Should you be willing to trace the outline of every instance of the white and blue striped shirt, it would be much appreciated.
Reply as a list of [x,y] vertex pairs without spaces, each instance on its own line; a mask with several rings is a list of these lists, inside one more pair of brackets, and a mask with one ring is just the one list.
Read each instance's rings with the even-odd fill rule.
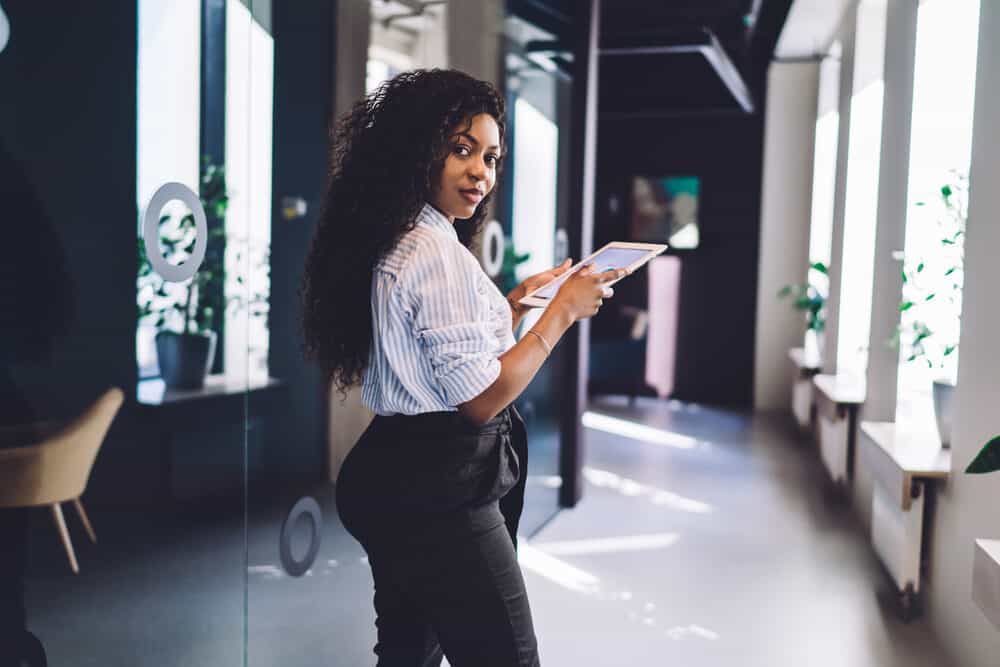
[[372,350],[363,380],[362,401],[377,414],[412,414],[456,410],[458,405],[478,396],[498,378],[501,369],[498,357],[514,345],[511,310],[504,296],[482,269],[475,257],[459,240],[453,224],[432,206],[425,204],[414,227],[375,266],[371,295],[373,326]]

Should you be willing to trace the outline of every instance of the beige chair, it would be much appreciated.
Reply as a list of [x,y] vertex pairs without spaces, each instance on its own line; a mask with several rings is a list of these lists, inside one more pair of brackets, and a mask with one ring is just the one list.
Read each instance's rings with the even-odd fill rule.
[[113,386],[75,419],[64,425],[47,422],[0,428],[0,440],[4,445],[0,450],[0,508],[35,507],[46,506],[50,509],[73,572],[78,573],[79,569],[61,506],[63,502],[72,501],[90,539],[96,543],[96,537],[80,499],[86,487],[93,464],[107,432],[124,399],[122,390]]

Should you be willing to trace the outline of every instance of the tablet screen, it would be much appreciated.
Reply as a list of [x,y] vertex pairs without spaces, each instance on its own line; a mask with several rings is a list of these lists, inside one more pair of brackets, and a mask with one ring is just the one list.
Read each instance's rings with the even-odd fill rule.
[[[650,253],[649,249],[623,248],[611,247],[600,252],[588,260],[594,267],[594,272],[599,273],[610,270],[625,268]],[[566,273],[550,283],[544,288],[533,294],[534,297],[549,299],[553,298],[564,281],[570,277],[575,271]]]

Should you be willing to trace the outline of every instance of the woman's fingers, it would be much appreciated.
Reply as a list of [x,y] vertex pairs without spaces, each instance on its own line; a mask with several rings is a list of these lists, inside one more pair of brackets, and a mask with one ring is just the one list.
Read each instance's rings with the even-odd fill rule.
[[604,287],[603,290],[603,298],[609,298],[613,297],[614,293],[614,292],[613,288],[609,287]]
[[571,268],[572,264],[570,258],[567,258],[562,264],[550,270],[549,272],[552,276],[556,277],[564,273]]

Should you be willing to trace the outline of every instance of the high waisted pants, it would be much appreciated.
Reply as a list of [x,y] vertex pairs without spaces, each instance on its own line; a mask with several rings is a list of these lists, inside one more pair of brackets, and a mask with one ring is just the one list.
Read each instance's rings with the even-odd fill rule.
[[452,667],[518,667],[539,665],[537,647],[524,583],[516,557],[516,531],[523,503],[527,458],[526,436],[522,420],[512,405],[484,426],[478,428],[455,411],[408,416],[377,416],[346,459],[338,478],[336,494],[340,519],[366,550],[374,577],[378,667],[437,667],[445,654]]

